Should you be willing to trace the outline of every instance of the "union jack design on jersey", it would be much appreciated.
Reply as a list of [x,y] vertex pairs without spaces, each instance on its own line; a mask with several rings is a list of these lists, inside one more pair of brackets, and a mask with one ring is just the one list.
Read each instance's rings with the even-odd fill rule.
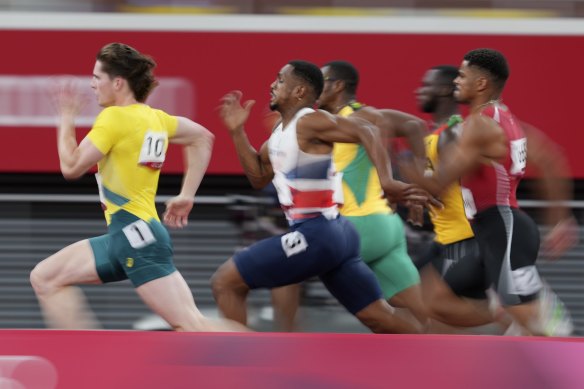
[[273,183],[278,193],[279,201],[291,226],[304,220],[322,215],[329,219],[337,217],[338,213],[336,197],[340,191],[340,176],[336,174],[332,160],[332,154],[312,154],[306,153],[299,149],[297,138],[296,127],[298,120],[305,115],[315,112],[310,108],[305,108],[300,110],[285,128],[280,124],[273,132],[268,142],[270,159],[274,172]]

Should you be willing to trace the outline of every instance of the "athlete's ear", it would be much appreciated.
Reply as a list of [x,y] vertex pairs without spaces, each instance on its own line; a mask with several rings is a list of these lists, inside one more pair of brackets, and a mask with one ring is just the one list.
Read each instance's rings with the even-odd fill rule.
[[293,93],[294,97],[295,97],[299,100],[303,99],[305,97],[307,93],[307,89],[305,85],[298,85],[294,88]]
[[477,90],[482,92],[483,91],[488,88],[489,83],[489,79],[485,76],[479,76],[476,80]]
[[118,90],[122,89],[123,85],[125,81],[122,77],[115,77],[113,81],[114,89]]
[[346,82],[343,80],[335,80],[334,79],[332,88],[334,92],[338,93],[346,89]]

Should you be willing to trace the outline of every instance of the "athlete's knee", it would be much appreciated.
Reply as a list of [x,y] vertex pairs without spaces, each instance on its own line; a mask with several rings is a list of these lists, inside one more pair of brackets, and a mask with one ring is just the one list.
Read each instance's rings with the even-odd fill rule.
[[30,273],[29,278],[31,284],[37,296],[41,296],[50,294],[54,290],[58,289],[58,285],[51,279],[48,274],[48,270],[42,262],[37,264]]
[[428,307],[428,313],[430,317],[436,320],[447,323],[452,313],[449,309],[449,307],[444,305],[438,304],[433,304]]
[[385,327],[379,319],[375,317],[371,316],[357,316],[361,323],[367,327],[374,333],[378,334],[385,333]]
[[189,316],[187,313],[186,317],[183,317],[174,321],[169,321],[169,325],[170,325],[173,331],[180,332],[208,331],[210,326],[208,324],[208,319],[207,319],[201,315],[190,314]]
[[373,303],[356,313],[355,315],[360,322],[367,327],[374,333],[387,333],[388,321],[391,321],[394,317],[394,309],[387,304],[382,299],[377,302]]
[[216,297],[226,293],[233,293],[246,294],[246,288],[232,258],[218,268],[211,278],[211,286],[213,294]]
[[441,281],[438,283],[434,283],[433,288],[425,294],[423,300],[427,309],[428,313],[432,318],[443,321],[445,319],[449,316],[452,304],[458,303],[460,299]]
[[390,303],[392,307],[405,308],[416,308],[424,304],[423,302],[421,289],[420,284],[415,284],[396,293],[388,299],[388,303]]

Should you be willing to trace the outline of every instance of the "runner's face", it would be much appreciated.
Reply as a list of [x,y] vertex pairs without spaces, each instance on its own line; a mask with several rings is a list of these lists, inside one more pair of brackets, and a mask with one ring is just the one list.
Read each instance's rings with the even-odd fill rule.
[[292,73],[293,69],[292,65],[286,64],[278,74],[276,80],[271,85],[270,110],[277,111],[286,107],[292,99],[292,92],[297,83],[297,81]]
[[114,80],[110,78],[108,74],[102,71],[102,65],[100,61],[96,61],[94,68],[93,75],[91,83],[91,87],[94,91],[96,95],[98,105],[102,107],[106,107],[114,105],[115,101],[114,86]]
[[336,80],[332,78],[330,67],[326,66],[321,69],[324,79],[324,85],[323,90],[317,102],[319,108],[325,110],[329,112],[334,112],[334,107],[332,106],[334,94],[333,86]]
[[474,67],[469,66],[467,61],[463,61],[459,69],[459,73],[458,77],[454,81],[455,87],[454,96],[457,102],[461,103],[466,104],[470,103],[476,94],[477,81],[481,73]]
[[418,107],[423,113],[431,113],[435,112],[438,102],[438,98],[440,95],[440,88],[444,87],[444,85],[440,83],[438,78],[439,70],[431,69],[426,72],[422,80],[421,85],[416,91],[416,95]]

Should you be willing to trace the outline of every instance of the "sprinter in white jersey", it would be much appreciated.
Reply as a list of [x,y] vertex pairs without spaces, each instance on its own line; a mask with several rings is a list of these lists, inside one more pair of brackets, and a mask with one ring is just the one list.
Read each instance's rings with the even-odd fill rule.
[[393,310],[384,299],[375,276],[360,258],[358,236],[352,224],[338,214],[335,199],[335,190],[340,187],[332,165],[333,142],[361,143],[376,167],[386,196],[397,201],[426,201],[426,193],[412,186],[392,180],[387,156],[372,118],[365,119],[359,115],[343,118],[312,109],[323,88],[324,81],[319,66],[303,61],[292,61],[283,67],[271,87],[271,109],[280,112],[282,120],[258,153],[250,144],[243,128],[254,102],[249,100],[241,105],[241,92],[228,93],[223,99],[221,116],[233,139],[245,173],[255,188],[262,188],[272,180],[277,190],[280,202],[288,219],[291,232],[263,240],[238,253],[218,269],[212,281],[214,295],[220,309],[226,318],[246,323],[246,297],[250,289],[277,287],[300,282],[317,275],[329,290],[347,309],[374,332],[387,333],[411,333],[420,330],[393,315]]

